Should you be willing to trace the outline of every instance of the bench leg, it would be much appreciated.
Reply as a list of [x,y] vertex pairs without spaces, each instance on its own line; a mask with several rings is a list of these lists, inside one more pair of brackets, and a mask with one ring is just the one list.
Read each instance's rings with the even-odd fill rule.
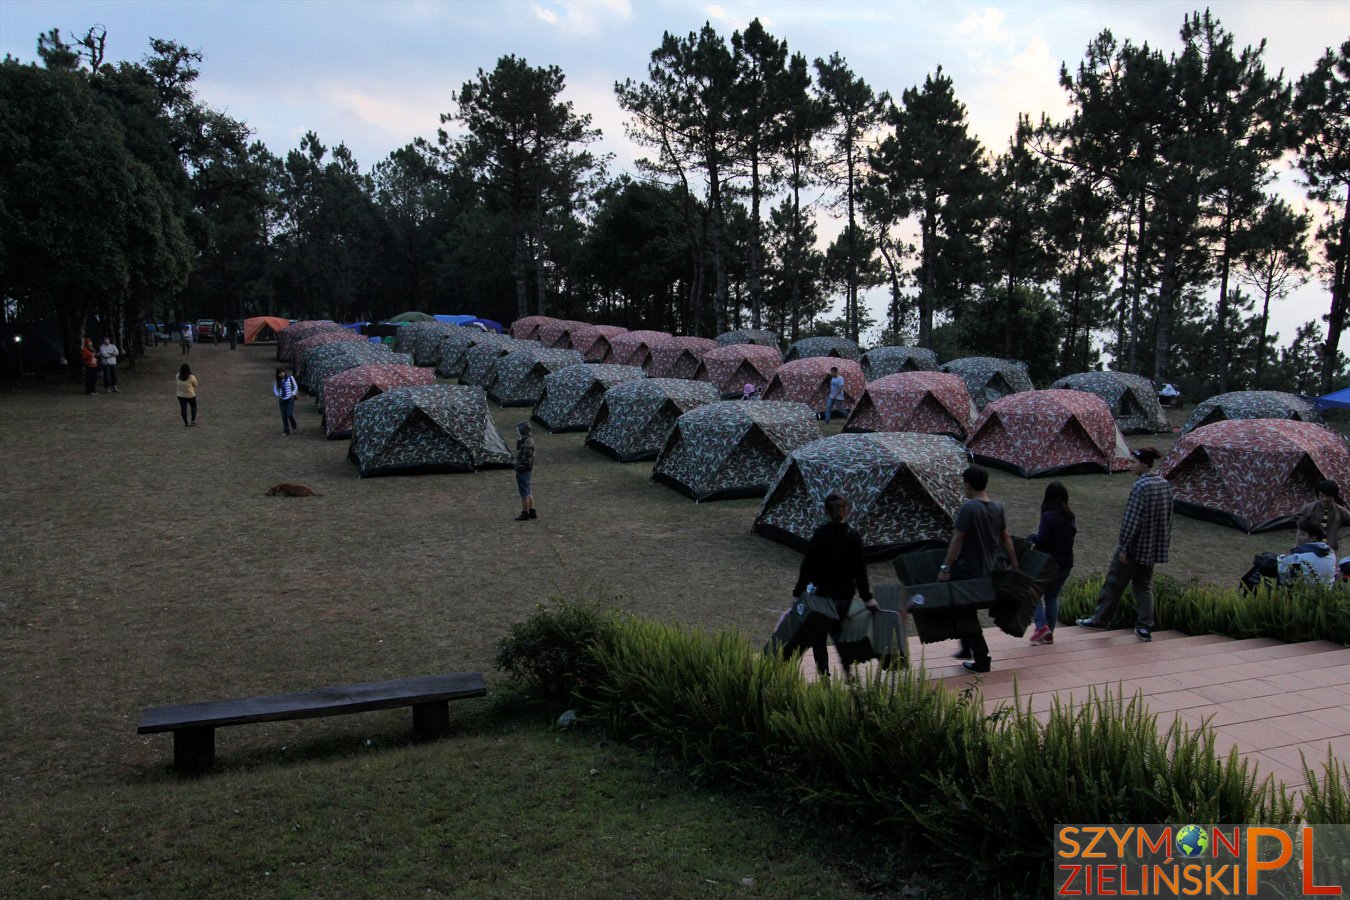
[[214,761],[214,727],[197,727],[174,730],[174,767],[179,774],[186,775],[200,774],[212,768]]
[[435,739],[444,737],[449,734],[449,722],[448,701],[443,700],[434,702],[418,703],[413,705],[413,725],[415,734],[421,739]]

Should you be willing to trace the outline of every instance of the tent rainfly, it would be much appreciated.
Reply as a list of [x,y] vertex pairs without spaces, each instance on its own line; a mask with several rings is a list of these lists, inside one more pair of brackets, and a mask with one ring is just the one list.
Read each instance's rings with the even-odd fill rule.
[[673,336],[665,332],[645,330],[623,332],[610,338],[611,355],[605,362],[623,365],[634,365],[646,368],[651,356],[652,347]]
[[718,335],[715,339],[718,344],[725,346],[729,345],[748,344],[771,347],[777,350],[781,345],[781,338],[776,332],[758,329],[737,329]]
[[486,387],[489,399],[503,407],[528,406],[532,407],[538,403],[543,393],[545,378],[551,373],[571,366],[584,364],[584,357],[578,351],[562,349],[547,349],[537,345],[529,348],[514,350],[496,361],[489,375]]
[[411,355],[392,353],[385,345],[366,342],[331,344],[308,351],[304,376],[297,379],[301,389],[315,397],[318,408],[322,410],[324,402],[323,386],[328,377],[344,370],[367,364],[402,365],[413,365]]
[[461,326],[450,331],[441,336],[436,346],[437,360],[434,373],[442,378],[457,379],[463,373],[466,351],[488,333],[475,327],[465,327]]
[[680,415],[692,409],[719,400],[718,391],[710,384],[680,379],[655,379],[646,378],[617,385],[606,391],[587,436],[586,444],[622,462],[654,459],[660,452]]
[[431,384],[435,381],[434,374],[428,369],[415,366],[368,364],[345,370],[329,377],[324,382],[322,392],[324,397],[323,426],[328,439],[349,438],[352,432],[354,411],[357,404],[369,398],[398,387]]
[[493,424],[483,391],[480,387],[433,384],[395,388],[356,404],[349,458],[357,464],[360,477],[441,472],[472,472],[480,468],[511,467],[515,458]]
[[586,327],[587,323],[574,320],[554,320],[540,324],[535,337],[543,347],[551,349],[571,349],[571,334],[578,329]]
[[294,370],[298,381],[304,379],[308,351],[325,345],[341,343],[366,343],[365,337],[345,329],[327,330],[312,333],[294,344],[291,350],[294,361]]
[[888,375],[869,382],[845,425],[845,432],[907,432],[949,435],[964,442],[978,415],[963,379],[953,374],[928,371],[908,371]]
[[883,377],[901,372],[922,371],[936,371],[938,366],[936,354],[930,350],[922,348],[905,346],[880,346],[863,353],[861,359],[864,376],[869,383]]
[[1330,409],[1350,409],[1350,387],[1346,387],[1322,396],[1317,399],[1316,404],[1319,410]]
[[817,357],[830,357],[858,361],[861,355],[857,343],[846,338],[832,337],[813,337],[803,339],[789,345],[784,357],[784,362],[791,362],[801,359]]
[[741,397],[745,384],[754,384],[759,391],[763,392],[782,363],[780,351],[775,347],[746,343],[724,345],[707,351],[694,375],[695,380],[706,381],[717,387],[724,399],[732,399]]
[[950,361],[940,366],[939,371],[957,374],[965,380],[969,392],[978,410],[982,411],[986,406],[1002,397],[1015,393],[1034,389],[1027,372],[1025,363],[989,357],[965,357]]
[[812,410],[803,404],[731,400],[707,404],[681,415],[658,457],[653,470],[653,479],[668,485],[698,501],[763,496],[788,453],[822,437]]
[[294,358],[293,347],[303,338],[320,331],[341,329],[338,324],[329,320],[304,320],[292,324],[285,330],[277,334],[277,341],[276,358],[290,365],[294,365]]
[[820,356],[804,358],[785,363],[778,368],[763,395],[764,399],[804,403],[814,409],[823,412],[825,408],[832,376],[830,370],[836,367],[845,380],[845,394],[844,405],[848,411],[855,406],[865,387],[865,383],[860,364],[850,359]]
[[719,346],[713,339],[684,336],[672,336],[651,345],[651,355],[646,368],[650,378],[675,378],[692,379],[705,353]]
[[397,315],[386,320],[391,323],[398,324],[409,324],[430,322],[435,320],[433,316],[420,311],[412,310]]
[[512,339],[523,340],[538,340],[539,331],[545,324],[559,322],[556,318],[545,316],[527,316],[513,322],[510,328],[509,335]]
[[491,377],[492,369],[498,359],[515,350],[541,347],[537,342],[519,340],[489,333],[484,333],[485,340],[480,340],[465,351],[465,364],[460,376],[461,383],[468,385],[486,386]]
[[1341,485],[1350,483],[1350,453],[1343,438],[1328,428],[1308,422],[1285,419],[1228,419],[1199,427],[1179,438],[1158,472],[1172,484],[1175,511],[1188,516],[1213,521],[1251,533],[1293,525],[1301,508],[1315,498],[1315,487],[1320,480],[1329,479]]
[[543,393],[533,412],[532,419],[545,427],[552,433],[586,431],[590,428],[606,391],[613,386],[647,377],[641,368],[635,367],[588,363],[561,368],[545,377]]
[[1123,471],[1129,466],[1130,452],[1104,400],[1086,392],[1067,390],[1043,390],[1016,393],[992,402],[983,412],[973,428],[967,446],[977,462],[1010,471],[1023,477],[1037,477],[1056,474]]
[[1181,429],[1180,435],[1185,435],[1202,426],[1225,420],[1260,419],[1288,419],[1324,425],[1324,420],[1314,404],[1294,394],[1274,391],[1240,391],[1227,393],[1210,398],[1197,405]]
[[290,326],[289,320],[284,318],[267,316],[245,318],[244,323],[243,340],[246,345],[255,343],[275,341],[280,333]]
[[1171,428],[1151,381],[1139,375],[1115,372],[1085,372],[1066,376],[1054,382],[1050,388],[1082,391],[1096,395],[1106,402],[1123,434],[1146,434],[1170,432]]
[[571,348],[582,352],[588,362],[597,363],[611,363],[611,340],[616,335],[624,333],[627,329],[618,326],[606,325],[586,325],[571,332],[570,341]]
[[824,522],[823,501],[831,492],[840,492],[853,506],[848,522],[862,533],[865,554],[871,559],[884,558],[911,548],[944,545],[950,537],[963,496],[961,474],[969,464],[965,449],[951,437],[909,433],[875,433],[867,434],[841,434],[823,438],[792,451],[776,475],[753,526],[753,531],[803,552],[816,528]]

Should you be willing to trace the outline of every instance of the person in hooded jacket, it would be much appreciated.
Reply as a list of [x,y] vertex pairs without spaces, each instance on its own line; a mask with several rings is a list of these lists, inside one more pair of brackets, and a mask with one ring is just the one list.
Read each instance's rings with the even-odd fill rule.
[[1287,553],[1279,556],[1277,562],[1279,582],[1283,585],[1290,585],[1300,582],[1314,580],[1319,583],[1329,586],[1335,583],[1338,573],[1336,557],[1325,538],[1325,534],[1319,525],[1313,522],[1299,522],[1297,536],[1298,544]]

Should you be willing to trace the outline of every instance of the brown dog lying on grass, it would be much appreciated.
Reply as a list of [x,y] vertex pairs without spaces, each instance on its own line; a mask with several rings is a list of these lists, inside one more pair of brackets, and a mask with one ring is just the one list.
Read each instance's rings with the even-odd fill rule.
[[268,490],[265,495],[270,496],[303,497],[317,496],[323,496],[308,486],[303,484],[291,483],[279,483]]

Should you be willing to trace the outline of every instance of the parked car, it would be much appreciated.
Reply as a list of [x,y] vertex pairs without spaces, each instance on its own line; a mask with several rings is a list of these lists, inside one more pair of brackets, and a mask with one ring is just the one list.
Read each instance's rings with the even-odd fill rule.
[[198,343],[207,342],[217,342],[219,334],[216,321],[213,319],[198,319],[195,325],[194,332],[195,339]]

